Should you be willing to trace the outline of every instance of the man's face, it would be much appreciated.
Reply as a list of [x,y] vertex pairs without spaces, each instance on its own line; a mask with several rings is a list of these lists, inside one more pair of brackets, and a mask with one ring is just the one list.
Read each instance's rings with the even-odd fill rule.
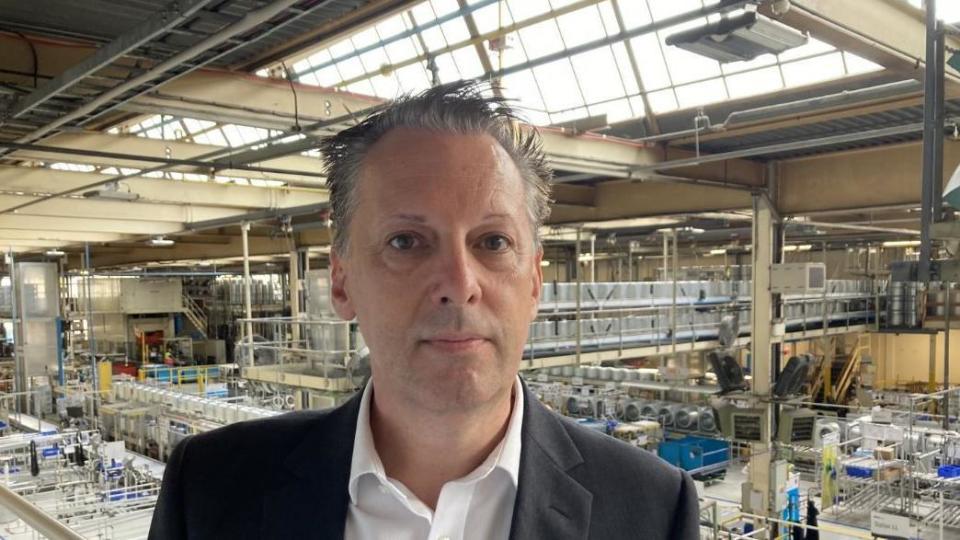
[[356,187],[357,205],[350,226],[348,247],[342,257],[331,256],[334,307],[345,320],[355,317],[369,347],[377,394],[389,394],[391,400],[438,412],[482,407],[509,392],[518,368],[531,321],[536,315],[542,280],[540,262],[526,208],[524,183],[508,153],[488,135],[460,135],[413,129],[395,129],[375,144],[366,158]]

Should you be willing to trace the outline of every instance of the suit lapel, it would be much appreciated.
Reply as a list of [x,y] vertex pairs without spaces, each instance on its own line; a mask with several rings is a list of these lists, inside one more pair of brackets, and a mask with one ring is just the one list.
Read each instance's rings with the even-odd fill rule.
[[556,540],[586,539],[589,530],[592,499],[592,494],[567,473],[584,460],[557,417],[540,403],[524,384],[524,410],[519,485],[515,504],[510,539],[517,540],[532,538],[550,538]]
[[[348,484],[361,391],[345,404],[317,421],[301,443],[284,460],[286,471],[264,495],[260,538],[342,540],[349,501]],[[557,417],[540,403],[524,385],[524,412],[519,482],[510,535],[511,540],[534,538],[550,538],[554,540],[577,540],[586,538],[589,530],[592,494],[568,474],[584,460]]]
[[301,443],[289,453],[283,463],[287,474],[281,474],[276,485],[264,493],[260,538],[342,540],[349,501],[348,486],[356,423],[362,391],[358,392],[352,399],[317,421]]

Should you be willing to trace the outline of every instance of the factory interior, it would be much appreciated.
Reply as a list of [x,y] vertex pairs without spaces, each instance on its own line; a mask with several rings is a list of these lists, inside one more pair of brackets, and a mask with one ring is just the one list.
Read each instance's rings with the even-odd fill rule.
[[436,0],[0,0],[0,498],[0,538],[145,539],[171,448],[189,435],[298,410],[335,408],[361,389],[370,375],[369,352],[355,322],[337,319],[330,296],[331,212],[318,144],[392,99],[455,80],[484,79],[519,109],[526,129],[538,129],[553,176],[551,215],[539,232],[543,248],[541,301],[520,362],[521,378],[545,405],[587,427],[647,450],[689,473],[697,483],[701,539],[960,538],[960,331],[960,203],[960,2],[951,0]]

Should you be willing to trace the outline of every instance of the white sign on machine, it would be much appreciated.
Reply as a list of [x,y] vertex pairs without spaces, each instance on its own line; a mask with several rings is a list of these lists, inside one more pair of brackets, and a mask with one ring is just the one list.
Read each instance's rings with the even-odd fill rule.
[[878,537],[885,538],[896,538],[909,539],[920,538],[916,528],[912,526],[911,521],[909,517],[885,513],[877,511],[871,511],[871,533]]

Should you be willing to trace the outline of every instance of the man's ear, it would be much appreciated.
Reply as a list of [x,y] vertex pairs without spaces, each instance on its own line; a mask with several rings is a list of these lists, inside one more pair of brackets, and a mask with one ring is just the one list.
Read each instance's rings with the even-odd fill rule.
[[331,298],[334,310],[341,319],[348,320],[353,320],[356,316],[355,310],[347,290],[347,274],[342,257],[333,249],[330,254],[331,282]]

